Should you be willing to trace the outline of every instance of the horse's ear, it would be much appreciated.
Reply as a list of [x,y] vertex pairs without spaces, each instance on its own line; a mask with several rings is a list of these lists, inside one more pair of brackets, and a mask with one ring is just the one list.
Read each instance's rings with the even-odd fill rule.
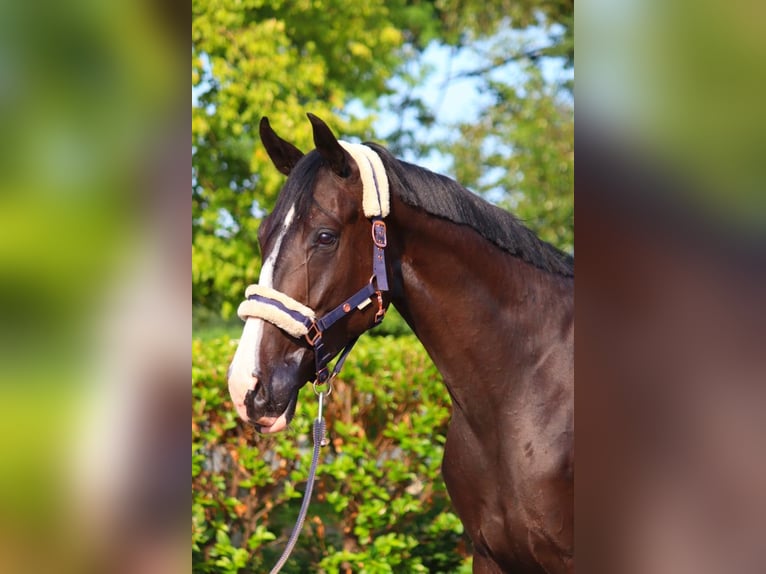
[[329,164],[334,173],[342,177],[346,177],[350,174],[349,157],[336,138],[328,126],[319,118],[310,113],[306,113],[311,122],[313,129],[313,136],[316,148],[325,161]]
[[262,117],[259,128],[260,136],[269,156],[277,169],[283,174],[288,175],[304,154],[295,146],[279,137],[271,127],[267,117]]

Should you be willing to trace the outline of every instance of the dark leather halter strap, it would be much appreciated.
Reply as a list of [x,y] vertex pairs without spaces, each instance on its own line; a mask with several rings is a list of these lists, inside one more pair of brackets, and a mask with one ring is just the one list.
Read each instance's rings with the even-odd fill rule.
[[358,336],[352,339],[341,351],[331,374],[327,366],[335,355],[326,350],[323,337],[325,332],[337,322],[355,309],[363,308],[365,302],[371,300],[378,305],[374,321],[370,328],[380,323],[385,315],[382,293],[389,290],[385,261],[385,248],[387,244],[386,226],[381,217],[372,217],[373,257],[373,274],[369,283],[319,319],[314,320],[300,312],[288,308],[280,301],[257,293],[251,294],[248,298],[274,307],[307,327],[306,341],[315,349],[316,384],[322,384],[339,373],[348,355],[358,339]]

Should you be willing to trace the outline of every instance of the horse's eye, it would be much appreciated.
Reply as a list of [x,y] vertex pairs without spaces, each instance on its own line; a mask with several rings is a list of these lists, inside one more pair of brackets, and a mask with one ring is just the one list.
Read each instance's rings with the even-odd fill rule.
[[322,231],[317,234],[316,239],[316,243],[321,246],[329,246],[334,244],[337,239],[336,235],[331,232],[327,231]]

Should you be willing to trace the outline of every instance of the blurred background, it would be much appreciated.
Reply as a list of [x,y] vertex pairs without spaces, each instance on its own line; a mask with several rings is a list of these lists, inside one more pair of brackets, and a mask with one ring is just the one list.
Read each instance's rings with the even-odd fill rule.
[[[317,114],[344,140],[380,142],[402,158],[447,175],[524,219],[541,237],[568,251],[573,252],[574,102],[573,2],[508,1],[282,2],[241,3],[194,0],[192,30],[192,278],[194,314],[192,452],[192,513],[193,569],[199,572],[264,572],[277,561],[297,516],[311,456],[310,424],[317,407],[310,385],[302,390],[295,419],[286,433],[275,437],[256,436],[235,416],[224,377],[243,326],[234,314],[248,284],[258,281],[261,262],[256,230],[273,206],[285,178],[273,166],[257,136],[259,118],[267,115],[278,134],[307,152],[314,148],[306,112]],[[470,549],[447,496],[439,468],[451,403],[438,375],[419,342],[395,312],[358,343],[326,408],[331,443],[323,451],[314,498],[303,534],[284,572],[471,572]]]
[[766,38],[754,29],[766,14],[762,2],[626,1],[617,2],[585,1],[577,5],[577,127],[576,131],[577,313],[576,403],[578,446],[576,485],[578,566],[588,572],[658,573],[765,572],[766,482],[766,357],[763,352],[766,316],[762,302],[766,287],[766,149],[765,68]]
[[189,570],[188,533],[188,390],[190,317],[188,247],[190,241],[188,187],[188,100],[185,49],[188,15],[168,3],[75,1],[71,2],[0,2],[0,344],[0,572],[168,572]]

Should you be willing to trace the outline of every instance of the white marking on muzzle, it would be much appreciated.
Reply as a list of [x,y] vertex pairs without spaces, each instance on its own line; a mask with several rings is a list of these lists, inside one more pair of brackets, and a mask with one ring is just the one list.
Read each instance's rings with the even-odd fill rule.
[[[230,375],[228,381],[229,392],[239,416],[247,420],[246,408],[244,403],[247,392],[255,388],[256,382],[252,374],[260,368],[258,360],[258,350],[262,342],[264,321],[258,318],[248,317],[245,323],[242,335],[230,367]],[[273,289],[273,278],[275,266],[285,235],[294,218],[296,207],[292,206],[283,223],[273,249],[267,258],[263,263],[258,284]]]

